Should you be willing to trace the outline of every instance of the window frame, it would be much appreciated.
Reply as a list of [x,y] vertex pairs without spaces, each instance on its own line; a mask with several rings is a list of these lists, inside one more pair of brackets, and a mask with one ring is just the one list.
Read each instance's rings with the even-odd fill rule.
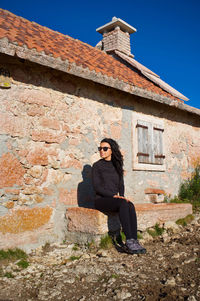
[[[133,112],[132,123],[132,143],[133,161],[132,159],[133,165],[133,170],[156,171],[166,171],[165,142],[165,141],[164,121],[157,117],[141,114],[142,113]],[[148,124],[150,123],[153,129],[154,130],[158,130],[162,132],[162,147],[161,145],[162,152],[164,156],[163,160],[163,164],[159,164],[153,163],[155,164],[149,163],[139,163],[138,155],[139,151],[138,138],[138,125],[139,123],[143,123],[145,128],[145,123]],[[151,144],[150,142],[151,148],[152,151],[153,149],[152,142]],[[157,156],[154,152],[153,150],[154,156]],[[148,135],[150,130],[148,128]],[[153,135],[151,139],[152,139],[153,139]]]

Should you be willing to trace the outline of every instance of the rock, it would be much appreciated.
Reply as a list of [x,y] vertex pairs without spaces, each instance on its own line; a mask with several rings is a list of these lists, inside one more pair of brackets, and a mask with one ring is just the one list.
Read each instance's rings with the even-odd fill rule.
[[166,284],[165,282],[166,285],[175,286],[176,284],[175,278],[174,277],[170,277],[172,278],[167,279]]
[[182,287],[179,289],[183,292],[186,292],[188,290],[184,287]]
[[69,269],[65,268],[62,270],[63,275],[64,274],[66,273],[66,275],[69,271]]
[[166,243],[166,244],[170,242],[171,240],[171,239],[170,235],[166,232],[164,232],[162,236],[164,243]]
[[101,250],[101,249],[97,252],[97,256],[102,257],[108,257],[108,252],[104,250]]
[[140,239],[141,244],[148,242],[149,242],[153,241],[153,237],[146,232],[145,231],[142,235],[142,239]]
[[123,288],[121,290],[117,289],[114,291],[115,295],[113,298],[115,300],[124,300],[131,297],[131,295],[128,291],[127,289]]
[[168,221],[164,223],[164,227],[166,230],[170,230],[173,232],[171,233],[176,233],[180,231],[180,227],[174,222],[172,221]]
[[197,299],[193,296],[188,296],[190,297],[186,300],[191,301],[197,301]]
[[196,257],[191,257],[193,258],[190,258],[184,261],[184,264],[188,264],[195,261],[196,259]]
[[98,278],[98,275],[94,274],[91,274],[85,277],[85,281],[90,282],[88,283],[93,282],[94,282],[98,280],[99,276]]
[[81,258],[82,259],[90,259],[91,257],[89,254],[85,253],[84,253]]
[[181,257],[182,253],[176,253],[171,257],[174,259],[179,259]]
[[65,283],[73,284],[75,282],[75,278],[68,278],[70,279],[65,279],[64,282]]
[[181,282],[182,280],[182,278],[181,277],[177,275],[176,277],[176,281]]
[[82,296],[79,300],[78,298],[78,301],[82,301],[86,300],[86,296]]
[[110,278],[108,282],[109,284],[113,284],[116,280],[115,278]]

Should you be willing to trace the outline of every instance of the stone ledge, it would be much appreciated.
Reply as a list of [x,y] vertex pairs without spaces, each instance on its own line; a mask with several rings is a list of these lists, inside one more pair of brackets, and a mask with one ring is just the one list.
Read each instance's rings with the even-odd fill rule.
[[[81,207],[76,207],[72,208],[68,208],[66,213],[66,217],[68,221],[68,232],[78,232],[98,235],[107,233],[109,231],[116,231],[119,227],[119,220],[117,215],[107,215],[100,212],[94,209],[90,209]],[[188,214],[192,214],[192,204],[176,204],[172,203],[152,204],[146,203],[148,204],[135,204],[138,222],[138,230],[144,230],[155,225],[157,223],[163,223],[167,221],[175,221],[188,215]]]
[[179,204],[171,203],[163,203],[159,204],[135,204],[136,212],[137,212],[138,224],[138,229],[140,230],[144,230],[155,225],[157,223],[163,223],[167,221],[176,221],[181,218],[183,218],[190,214],[192,214],[192,206],[191,204],[183,203]]
[[78,232],[94,234],[104,234],[108,232],[109,230],[112,231],[118,230],[120,227],[119,219],[117,214],[108,215],[104,214],[97,210],[93,209],[86,208],[80,207],[75,207],[71,208],[68,208],[67,212],[66,213],[66,217],[68,221],[68,231],[71,232]]
[[145,189],[145,194],[165,194],[165,191],[161,189],[150,188],[146,188],[148,189]]

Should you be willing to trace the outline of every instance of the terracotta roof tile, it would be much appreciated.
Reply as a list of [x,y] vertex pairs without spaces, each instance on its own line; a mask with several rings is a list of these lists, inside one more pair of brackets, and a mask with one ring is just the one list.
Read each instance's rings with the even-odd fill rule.
[[162,89],[146,78],[139,72],[126,66],[126,65],[100,50],[87,44],[58,32],[52,30],[40,25],[17,16],[0,8],[0,39],[5,38],[6,37],[10,43],[16,43],[20,46],[26,45],[30,49],[34,48],[39,52],[44,51],[47,55],[51,55],[55,58],[61,58],[63,61],[68,60],[68,61],[84,68],[88,68],[92,71],[99,72],[103,75],[106,75],[122,81],[131,85],[139,87],[154,93],[168,97],[172,99],[178,99]]

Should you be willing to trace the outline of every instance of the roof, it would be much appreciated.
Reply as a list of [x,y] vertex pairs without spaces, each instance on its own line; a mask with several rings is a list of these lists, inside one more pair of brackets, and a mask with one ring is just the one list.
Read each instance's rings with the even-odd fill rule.
[[140,72],[134,68],[130,68],[118,60],[102,51],[78,40],[35,23],[15,15],[8,11],[0,9],[0,52],[10,55],[19,57],[37,63],[54,68],[58,70],[84,78],[136,95],[159,102],[178,107],[177,103],[181,102],[179,98],[172,95],[147,78]]
[[156,74],[131,57],[121,52],[116,50],[115,53],[118,56],[140,71],[146,78],[148,78],[156,84],[162,88],[166,91],[170,93],[174,96],[183,100],[188,101],[189,99],[182,94],[160,79],[160,76]]

